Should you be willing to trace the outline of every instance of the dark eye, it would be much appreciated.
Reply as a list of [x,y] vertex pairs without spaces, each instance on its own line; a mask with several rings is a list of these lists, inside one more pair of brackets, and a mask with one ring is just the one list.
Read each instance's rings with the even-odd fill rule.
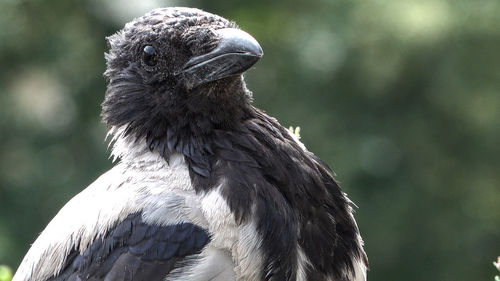
[[159,60],[155,49],[153,46],[147,45],[149,46],[145,46],[143,50],[143,60],[145,64],[149,66],[153,66],[157,64],[158,60]]

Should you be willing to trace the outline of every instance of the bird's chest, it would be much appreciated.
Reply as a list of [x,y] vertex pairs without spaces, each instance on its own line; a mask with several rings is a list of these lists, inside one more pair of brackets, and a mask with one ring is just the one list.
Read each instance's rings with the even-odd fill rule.
[[260,248],[261,240],[256,228],[256,223],[250,219],[243,223],[238,223],[233,212],[230,208],[227,200],[222,193],[223,189],[230,188],[227,181],[222,178],[217,185],[206,191],[196,192],[189,175],[189,169],[182,156],[176,156],[171,158],[168,165],[140,167],[131,167],[123,174],[127,187],[134,190],[131,197],[135,198],[135,204],[142,213],[142,217],[146,223],[168,225],[186,222],[195,224],[207,230],[210,234],[210,241],[201,255],[211,255],[214,251],[218,256],[223,255],[231,262],[232,271],[237,280],[259,280],[262,267],[262,260]]

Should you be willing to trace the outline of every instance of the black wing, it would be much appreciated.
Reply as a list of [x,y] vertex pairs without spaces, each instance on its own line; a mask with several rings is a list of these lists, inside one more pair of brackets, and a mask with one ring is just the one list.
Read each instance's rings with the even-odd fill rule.
[[48,279],[50,281],[79,281],[83,280],[94,281],[127,281],[138,280],[159,281],[164,280],[167,274],[180,264],[178,262],[188,256],[200,253],[209,240],[209,234],[203,229],[191,223],[183,223],[164,226],[145,224],[139,212],[130,215],[116,226],[103,237],[96,240],[81,254],[78,250],[74,249],[67,258],[65,266],[59,274]]

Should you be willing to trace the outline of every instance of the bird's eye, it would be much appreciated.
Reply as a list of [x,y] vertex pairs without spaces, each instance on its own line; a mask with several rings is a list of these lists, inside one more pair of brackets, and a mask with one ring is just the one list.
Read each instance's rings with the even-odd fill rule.
[[159,59],[156,52],[155,48],[153,46],[147,45],[149,46],[145,46],[143,50],[143,60],[145,64],[149,66],[153,66],[157,64]]

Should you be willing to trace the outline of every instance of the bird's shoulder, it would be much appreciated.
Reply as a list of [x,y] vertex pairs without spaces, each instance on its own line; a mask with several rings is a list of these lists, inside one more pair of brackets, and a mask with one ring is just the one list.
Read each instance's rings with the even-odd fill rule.
[[[29,250],[15,276],[15,281],[34,280],[78,280],[84,276],[86,280],[157,280],[163,280],[167,273],[173,271],[169,276],[174,276],[183,270],[175,268],[187,268],[196,264],[196,260],[203,258],[207,262],[218,256],[220,268],[226,269],[231,262],[218,249],[210,248],[208,252],[200,253],[211,239],[207,222],[200,207],[201,199],[191,187],[187,165],[181,155],[173,155],[169,162],[146,155],[142,163],[126,163],[122,161],[69,201],[51,221]],[[205,273],[214,275],[227,273],[223,271]],[[195,275],[183,274],[191,279],[196,280]],[[151,162],[146,164],[148,158]]]
[[[284,127],[275,119],[256,109],[253,116],[244,121],[237,130],[219,132],[214,151],[219,159],[219,174],[224,174],[226,185],[223,193],[237,219],[243,221],[247,218],[254,220],[262,238],[262,250],[267,260],[263,261],[267,266],[265,275],[279,277],[290,276],[296,266],[304,272],[308,271],[307,277],[319,280],[342,279],[360,269],[360,273],[366,266],[366,258],[357,226],[353,218],[351,203],[334,178],[333,172],[327,164],[307,149],[294,134]],[[296,253],[287,247],[298,243]],[[338,232],[344,234],[340,239]],[[278,265],[275,260],[281,260]]]

